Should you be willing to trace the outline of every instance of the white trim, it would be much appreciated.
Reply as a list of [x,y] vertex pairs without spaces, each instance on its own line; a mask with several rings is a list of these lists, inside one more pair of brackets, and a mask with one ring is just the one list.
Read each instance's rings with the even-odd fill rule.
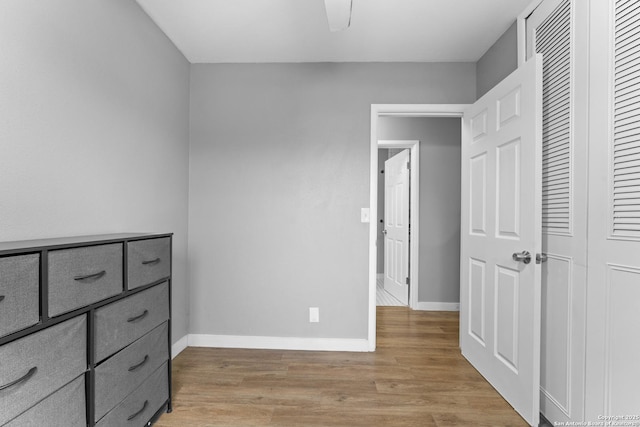
[[420,140],[378,140],[378,148],[406,148],[410,149],[410,160],[411,164],[410,177],[410,225],[411,229],[410,246],[410,264],[409,275],[410,279],[409,290],[409,307],[415,309],[418,303],[419,275],[419,207],[420,203],[419,199],[420,173],[419,169],[420,149]]
[[420,117],[462,117],[464,110],[470,106],[470,104],[372,104],[372,114],[375,113],[380,116]]
[[526,20],[533,12],[542,2],[544,0],[534,0],[518,15],[517,22],[517,51],[518,61],[517,63],[519,68],[526,61]]
[[171,354],[171,358],[173,359],[177,356],[184,350],[187,348],[188,344],[188,335],[185,335],[172,345]]
[[427,311],[449,311],[456,312],[460,311],[460,303],[442,302],[418,302],[416,310]]
[[375,351],[376,345],[376,288],[377,266],[377,249],[376,245],[377,235],[377,193],[378,143],[378,133],[377,124],[379,116],[424,117],[455,117],[462,118],[465,110],[469,107],[469,104],[371,104],[370,158],[370,213],[369,236],[369,300],[368,323],[368,351]]
[[319,351],[334,351],[369,352],[369,344],[367,340],[361,339],[317,338],[285,337],[252,336],[215,335],[199,334],[190,334],[188,337],[188,346],[195,347],[232,348],[255,349],[292,350]]

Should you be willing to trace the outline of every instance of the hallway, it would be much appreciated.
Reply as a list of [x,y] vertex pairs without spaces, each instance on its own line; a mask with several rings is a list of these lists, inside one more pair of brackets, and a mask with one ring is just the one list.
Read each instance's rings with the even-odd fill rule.
[[378,275],[376,281],[376,307],[385,306],[395,306],[406,307],[405,305],[392,295],[384,289],[384,275]]

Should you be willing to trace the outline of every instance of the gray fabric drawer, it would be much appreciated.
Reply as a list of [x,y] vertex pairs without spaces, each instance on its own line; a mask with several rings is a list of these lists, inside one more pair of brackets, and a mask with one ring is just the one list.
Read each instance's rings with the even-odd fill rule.
[[153,372],[161,365],[168,360],[168,323],[165,322],[100,365],[95,369],[95,421],[100,419],[134,390]]
[[128,288],[131,289],[145,285],[169,277],[171,271],[170,240],[169,237],[128,242]]
[[34,254],[0,258],[0,336],[4,336],[38,323],[40,318],[39,313],[39,254]]
[[86,427],[86,413],[85,386],[84,375],[82,375],[7,424],[5,427],[23,427],[27,426],[38,427],[44,426],[49,427]]
[[[87,361],[86,344],[87,338],[86,315],[81,315],[0,347],[0,388],[13,382],[23,379],[14,385],[0,391],[0,425],[12,419],[87,370]],[[27,376],[29,372],[34,373],[29,377]]]
[[96,424],[96,427],[120,427],[133,426],[138,427],[146,424],[150,419],[162,406],[168,399],[168,366],[166,362],[159,368],[137,389]]
[[141,337],[169,318],[168,283],[164,282],[156,286],[95,310],[96,338],[96,348],[95,361],[99,362]]
[[49,316],[55,316],[82,307],[118,294],[123,291],[123,247],[121,243],[51,251],[48,256],[49,288],[48,292]]

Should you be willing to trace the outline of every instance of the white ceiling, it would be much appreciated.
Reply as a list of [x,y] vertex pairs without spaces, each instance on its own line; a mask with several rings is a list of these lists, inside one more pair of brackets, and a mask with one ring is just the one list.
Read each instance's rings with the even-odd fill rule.
[[511,24],[531,0],[353,0],[351,26],[346,31],[329,32],[323,0],[136,0],[192,63],[300,62],[476,62]]

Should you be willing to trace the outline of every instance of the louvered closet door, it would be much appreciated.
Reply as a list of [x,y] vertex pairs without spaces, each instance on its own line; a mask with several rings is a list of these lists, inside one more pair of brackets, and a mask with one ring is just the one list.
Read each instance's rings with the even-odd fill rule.
[[640,16],[640,4],[636,1],[618,1],[616,7],[616,16],[614,65],[613,132],[612,167],[613,174],[611,181],[612,209],[611,234],[616,237],[636,239],[640,238],[640,64],[640,26],[638,21]]
[[[603,415],[640,416],[640,410],[640,312],[640,5],[637,0],[592,0],[591,15],[592,40],[605,41],[601,43],[592,43],[590,72],[592,77],[590,111],[590,141],[589,272],[587,358],[587,392],[585,404],[588,418],[593,419]],[[631,417],[632,425],[640,425],[640,419]]]
[[585,300],[586,292],[587,183],[586,108],[586,91],[577,89],[576,79],[586,85],[586,55],[576,50],[576,43],[587,39],[582,27],[576,27],[576,17],[586,13],[585,0],[545,0],[527,20],[527,43],[530,56],[534,51],[543,55],[542,208],[542,250],[547,256],[547,261],[542,264],[541,373],[540,410],[551,423],[563,423],[583,420]]

